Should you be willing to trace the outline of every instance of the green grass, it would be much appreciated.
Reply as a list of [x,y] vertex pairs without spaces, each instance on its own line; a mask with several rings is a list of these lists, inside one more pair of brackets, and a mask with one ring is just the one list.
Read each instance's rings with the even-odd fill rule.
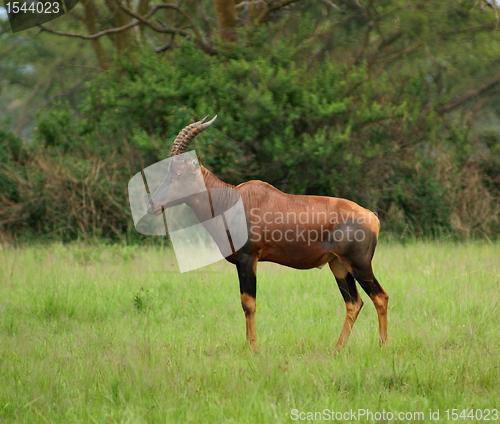
[[363,292],[364,305],[346,348],[339,356],[332,355],[344,318],[344,303],[329,269],[298,271],[270,264],[259,264],[257,326],[260,351],[255,356],[246,345],[244,317],[239,301],[239,289],[235,267],[225,262],[180,275],[171,249],[64,245],[0,250],[0,422],[39,423],[133,423],[210,422],[258,423],[291,422],[291,410],[308,411],[367,409],[374,411],[406,412],[439,410],[442,422],[447,408],[500,409],[500,245],[415,242],[407,245],[383,244],[378,247],[374,261],[375,274],[389,294],[389,346],[379,350],[376,310]]

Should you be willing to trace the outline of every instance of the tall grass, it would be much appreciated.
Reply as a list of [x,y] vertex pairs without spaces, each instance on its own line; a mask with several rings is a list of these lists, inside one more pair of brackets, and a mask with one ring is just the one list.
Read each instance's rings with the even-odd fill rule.
[[461,244],[417,242],[405,245],[385,243],[379,246],[374,262],[376,276],[390,294],[389,346],[379,350],[376,311],[363,292],[364,306],[345,350],[335,358],[332,352],[344,318],[344,304],[330,270],[295,271],[270,264],[259,264],[257,326],[260,350],[255,356],[244,342],[244,319],[239,300],[238,281],[234,267],[223,262],[185,274],[179,274],[173,253],[169,248],[150,248],[62,245],[8,249],[0,252],[0,422],[109,423],[233,422],[238,423],[291,422],[291,410],[308,411],[364,409],[395,412],[440,410],[441,420],[448,408],[499,408],[500,298],[500,245],[487,244]]

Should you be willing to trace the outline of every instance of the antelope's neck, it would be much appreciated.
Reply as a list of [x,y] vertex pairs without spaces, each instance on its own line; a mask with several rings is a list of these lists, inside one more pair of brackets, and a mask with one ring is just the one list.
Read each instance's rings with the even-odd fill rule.
[[201,170],[205,185],[207,189],[221,189],[225,188],[230,189],[235,189],[235,187],[229,184],[222,181],[218,178],[210,171],[203,166],[201,166]]
[[203,222],[213,218],[232,206],[231,202],[235,192],[238,197],[235,187],[222,181],[211,173],[211,172],[202,166],[201,170],[205,185],[207,190],[191,196],[187,204],[192,210],[200,222]]
[[225,225],[220,217],[233,207],[239,199],[239,194],[235,187],[222,181],[215,176],[203,166],[201,169],[207,191],[191,196],[187,204],[191,209],[199,221],[205,228],[218,246],[224,257],[232,253],[227,251],[228,238]]

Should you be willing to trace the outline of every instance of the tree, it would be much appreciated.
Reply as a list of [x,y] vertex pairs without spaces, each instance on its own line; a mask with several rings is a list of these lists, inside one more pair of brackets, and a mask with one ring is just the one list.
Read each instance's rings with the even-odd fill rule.
[[[107,193],[123,195],[130,172],[167,156],[167,143],[190,118],[209,113],[221,113],[210,136],[198,139],[205,164],[233,184],[252,178],[261,178],[288,192],[333,195],[348,197],[379,212],[386,228],[418,234],[434,234],[455,229],[465,234],[498,234],[500,202],[499,159],[500,110],[496,110],[499,46],[495,9],[479,1],[373,0],[335,0],[286,2],[183,0],[175,4],[142,2],[86,0],[66,18],[20,35],[4,34],[1,39],[0,111],[13,118],[10,128],[30,141],[29,146],[44,146],[22,163],[9,161],[9,152],[23,143],[3,128],[0,136],[12,140],[14,148],[3,151],[9,168],[4,180],[16,187],[25,200],[12,196],[0,199],[0,221],[31,228],[57,230],[61,217],[69,214],[53,197],[61,196],[83,232],[94,215],[102,221],[102,234],[120,233],[129,224],[124,210],[116,217],[116,205]],[[46,212],[30,201],[44,190]],[[84,205],[87,222],[78,212],[78,205]],[[62,187],[47,186],[45,181],[56,181]],[[70,178],[72,189],[63,184]]]
[[[134,49],[142,45],[143,41],[141,34],[145,33],[146,28],[156,34],[170,34],[172,39],[161,47],[156,47],[150,34],[145,34],[149,42],[157,52],[165,51],[173,46],[173,39],[175,35],[186,37],[194,37],[196,43],[201,49],[210,54],[216,54],[216,50],[196,21],[203,19],[206,25],[208,20],[205,10],[208,6],[214,6],[217,19],[217,28],[221,40],[227,42],[236,42],[237,10],[234,0],[213,0],[213,5],[206,1],[199,2],[199,6],[193,13],[191,7],[189,13],[177,4],[163,3],[151,5],[149,0],[141,0],[134,11],[129,3],[125,3],[121,0],[104,0],[104,4],[98,5],[96,0],[83,0],[82,5],[84,14],[73,13],[72,15],[82,23],[88,34],[67,32],[56,30],[49,26],[40,26],[41,30],[57,35],[91,40],[96,58],[101,67],[106,70],[109,66],[109,61],[100,41],[101,37],[107,36],[114,43],[115,51],[120,52],[126,49]],[[238,2],[240,22],[245,15],[245,25],[259,24],[265,21],[272,12],[279,10],[300,0],[282,0],[267,4],[263,1],[251,2]],[[169,14],[165,13],[163,22],[157,16],[157,12],[166,10],[174,12]],[[187,5],[195,6],[193,1]],[[139,32],[136,31],[139,26]]]

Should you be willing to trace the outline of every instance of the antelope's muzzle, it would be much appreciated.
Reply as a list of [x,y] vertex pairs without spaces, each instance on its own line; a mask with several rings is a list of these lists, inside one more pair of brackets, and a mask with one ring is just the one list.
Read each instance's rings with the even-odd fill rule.
[[151,215],[155,215],[157,216],[161,214],[162,210],[162,205],[158,204],[159,205],[155,205],[155,203],[152,198],[148,203],[146,212]]

